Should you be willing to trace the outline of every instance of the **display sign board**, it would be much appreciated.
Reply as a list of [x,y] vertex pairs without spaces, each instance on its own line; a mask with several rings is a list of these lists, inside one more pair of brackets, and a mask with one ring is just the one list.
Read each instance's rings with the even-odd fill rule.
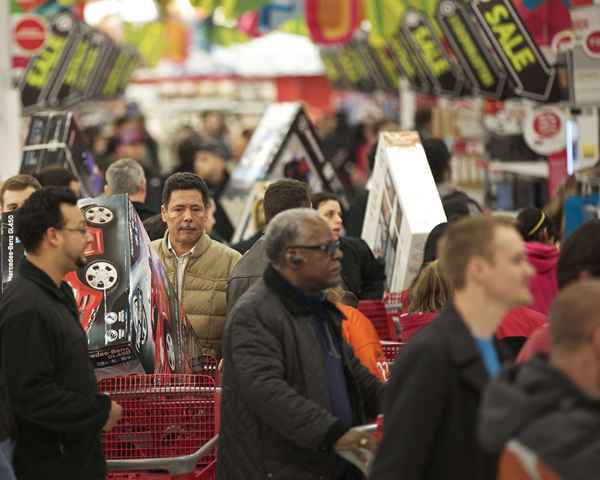
[[423,257],[424,244],[431,230],[440,223],[446,222],[446,218],[438,192],[424,151],[417,132],[385,132],[380,134],[379,143],[362,233],[362,237],[369,245],[375,256],[385,260],[387,289],[392,292],[399,292],[409,287],[419,270]]
[[402,76],[406,78],[413,89],[418,92],[427,94],[432,92],[432,84],[425,71],[425,67],[422,65],[403,32],[400,30],[394,35],[386,40],[386,46],[391,56],[395,63],[397,69],[399,69]]
[[566,116],[559,108],[548,106],[543,106],[528,111],[523,123],[523,131],[525,140],[528,146],[536,153],[546,156],[558,153],[566,148]]
[[402,27],[406,37],[424,66],[433,87],[433,92],[440,95],[447,95],[456,97],[461,95],[467,86],[465,77],[454,60],[441,43],[428,17],[421,12],[414,10],[410,10],[405,13]]
[[507,76],[487,47],[480,35],[479,31],[473,23],[471,15],[462,4],[455,0],[443,0],[438,4],[437,20],[450,44],[460,64],[471,83],[474,94],[494,99],[500,99],[506,91]]
[[61,12],[52,18],[49,34],[44,47],[39,54],[32,57],[21,79],[20,86],[23,108],[25,113],[51,108],[56,109],[67,108],[83,100],[99,100],[115,98],[122,94],[128,81],[139,62],[139,58],[135,50],[129,47],[119,47],[107,36],[81,22],[70,12]]
[[348,205],[345,191],[340,180],[331,163],[325,159],[315,130],[301,103],[272,103],[266,111],[252,137],[237,167],[233,170],[227,187],[221,198],[221,202],[232,222],[236,224],[240,221],[254,185],[258,180],[277,180],[285,178],[293,178],[306,182],[313,192],[328,191],[338,194],[344,206]]
[[542,102],[552,100],[556,74],[555,69],[550,66],[533,40],[510,0],[472,0],[471,6],[479,23],[506,69],[514,86],[514,91],[518,96]]
[[81,133],[75,122],[72,112],[49,112],[32,115],[24,147],[20,173],[34,175],[45,168],[53,166],[62,167],[70,171],[80,181],[82,194],[86,196],[92,196],[101,193],[103,188],[103,178],[83,140]]

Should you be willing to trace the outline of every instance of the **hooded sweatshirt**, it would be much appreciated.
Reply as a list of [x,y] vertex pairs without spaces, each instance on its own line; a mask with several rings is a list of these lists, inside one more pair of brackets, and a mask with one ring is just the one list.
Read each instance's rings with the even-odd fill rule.
[[529,242],[525,244],[528,258],[531,264],[535,268],[536,273],[530,282],[530,290],[534,299],[533,309],[547,316],[550,305],[558,292],[556,271],[559,254],[558,249],[554,246],[536,242]]
[[482,404],[479,436],[484,449],[499,454],[510,440],[516,440],[539,456],[546,464],[563,478],[571,480],[581,480],[595,478],[600,470],[600,401],[593,399],[584,393],[561,372],[549,364],[547,357],[537,356],[527,364],[513,366],[498,377],[487,389]]

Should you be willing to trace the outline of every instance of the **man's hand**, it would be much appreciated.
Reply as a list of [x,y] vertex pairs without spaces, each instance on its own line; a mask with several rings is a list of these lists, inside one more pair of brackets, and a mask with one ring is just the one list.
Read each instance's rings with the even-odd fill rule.
[[374,454],[379,442],[371,433],[366,432],[353,428],[348,431],[340,438],[338,440],[335,445],[336,450],[344,451],[345,450],[350,451],[353,453],[365,463],[369,460],[365,454],[364,450]]
[[102,430],[106,432],[110,431],[118,423],[121,418],[122,414],[122,408],[119,404],[114,401],[111,401],[111,408],[106,422]]

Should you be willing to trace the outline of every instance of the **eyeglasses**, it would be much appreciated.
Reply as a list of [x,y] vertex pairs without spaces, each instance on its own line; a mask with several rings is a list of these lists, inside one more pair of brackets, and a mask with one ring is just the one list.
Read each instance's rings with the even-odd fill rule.
[[71,228],[63,227],[58,230],[61,230],[75,232],[79,232],[80,234],[85,235],[87,234],[87,229],[85,228]]
[[315,250],[319,250],[325,253],[331,257],[335,257],[336,252],[340,247],[340,240],[334,240],[327,243],[319,245],[296,245],[288,247],[288,249],[302,249]]

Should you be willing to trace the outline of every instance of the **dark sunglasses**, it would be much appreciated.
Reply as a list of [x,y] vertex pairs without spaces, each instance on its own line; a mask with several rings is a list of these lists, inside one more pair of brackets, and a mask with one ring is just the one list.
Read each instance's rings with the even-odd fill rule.
[[331,257],[335,256],[337,251],[340,247],[340,240],[334,240],[327,243],[319,245],[296,245],[288,247],[288,249],[302,249],[315,250],[319,250],[325,253]]

